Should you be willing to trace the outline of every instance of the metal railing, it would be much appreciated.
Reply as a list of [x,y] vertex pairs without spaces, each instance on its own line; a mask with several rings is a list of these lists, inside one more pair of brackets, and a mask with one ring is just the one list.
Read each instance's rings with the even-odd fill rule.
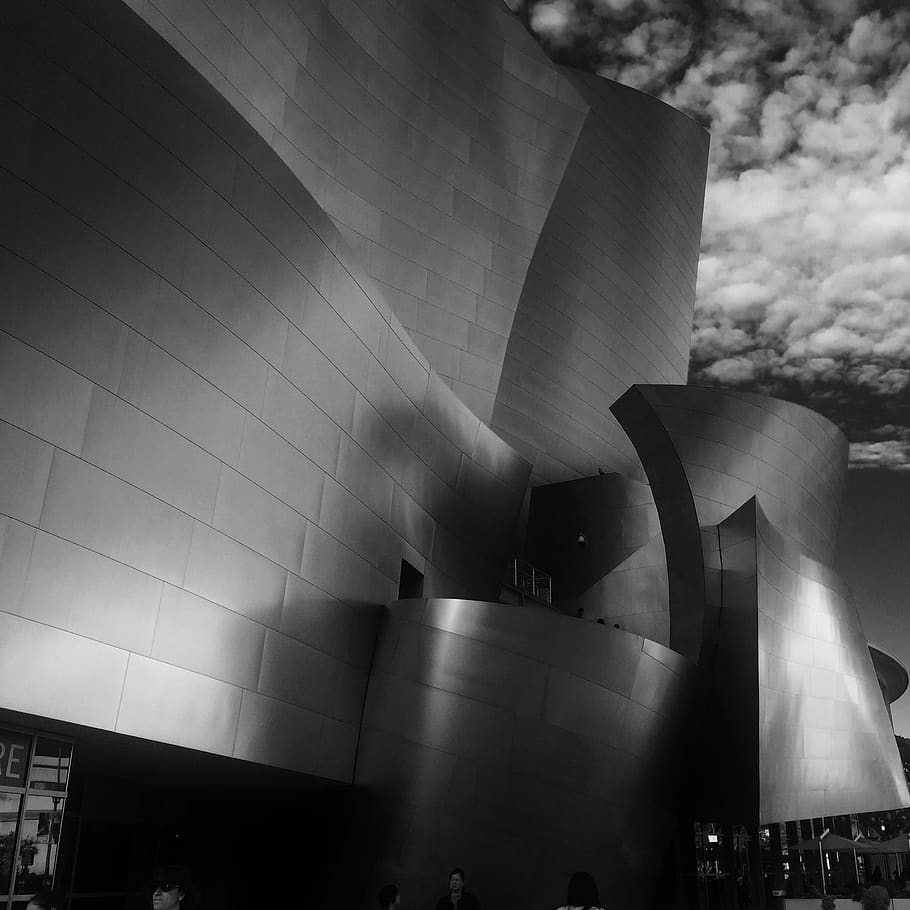
[[552,605],[552,581],[550,575],[541,571],[530,564],[516,558],[513,560],[511,581],[514,588],[518,591],[548,605]]

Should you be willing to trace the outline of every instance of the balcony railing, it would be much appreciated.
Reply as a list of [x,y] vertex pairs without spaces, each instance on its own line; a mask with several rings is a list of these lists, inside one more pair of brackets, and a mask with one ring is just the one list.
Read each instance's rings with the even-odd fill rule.
[[514,558],[512,566],[511,586],[516,590],[549,606],[552,602],[552,583],[551,576],[528,563]]

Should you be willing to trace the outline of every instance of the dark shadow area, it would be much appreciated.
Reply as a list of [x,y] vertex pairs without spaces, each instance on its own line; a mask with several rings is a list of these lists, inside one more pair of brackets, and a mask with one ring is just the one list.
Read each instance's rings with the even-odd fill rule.
[[423,594],[424,575],[406,560],[402,558],[400,573],[398,599],[420,598]]
[[61,834],[56,886],[71,910],[148,910],[151,906],[148,884],[157,865],[186,864],[195,882],[193,910],[249,908],[292,901],[308,907],[358,906],[362,901],[368,868],[360,869],[369,850],[359,850],[368,815],[367,795],[349,785],[215,755],[4,711],[0,713],[0,726],[36,729],[76,739],[71,781]]

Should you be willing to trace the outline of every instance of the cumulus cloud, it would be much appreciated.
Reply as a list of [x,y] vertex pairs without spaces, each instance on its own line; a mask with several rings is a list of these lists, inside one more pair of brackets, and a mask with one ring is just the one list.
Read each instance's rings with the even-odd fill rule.
[[851,460],[856,467],[910,468],[910,411],[901,403],[910,389],[910,9],[886,0],[713,0],[710,4],[657,0],[524,0],[530,21],[550,48],[622,82],[657,95],[701,121],[712,134],[690,377],[692,382],[732,385],[798,400],[838,421],[851,439]]
[[571,25],[573,12],[570,0],[553,0],[539,4],[532,10],[530,22],[532,28],[538,35],[558,37],[564,35]]
[[901,470],[910,470],[910,444],[896,440],[891,440],[882,442],[856,442],[850,443],[850,466],[857,469],[872,468],[883,468]]

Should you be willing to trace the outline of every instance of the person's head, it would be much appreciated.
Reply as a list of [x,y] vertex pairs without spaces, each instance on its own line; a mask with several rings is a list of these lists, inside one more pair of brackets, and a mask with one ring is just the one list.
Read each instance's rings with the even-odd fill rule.
[[393,884],[385,884],[380,890],[378,896],[380,907],[386,910],[396,905],[400,904],[400,893],[398,887]]
[[828,895],[822,898],[821,906],[821,910],[835,910],[836,906],[836,902],[833,896]]
[[150,884],[152,895],[152,910],[187,910],[186,899],[191,886],[191,879],[188,869],[181,865],[163,865],[157,869]]
[[864,892],[862,899],[862,904],[863,910],[884,910],[890,906],[890,895],[885,887],[878,885],[873,885]]
[[465,877],[465,873],[463,869],[459,867],[455,867],[450,873],[449,878],[449,885],[450,893],[458,895],[462,892],[464,885]]
[[43,890],[33,896],[26,906],[26,910],[55,910],[60,905],[55,894],[50,890]]
[[577,871],[570,877],[567,896],[567,905],[578,907],[600,907],[600,902],[597,887],[593,879],[587,872]]

